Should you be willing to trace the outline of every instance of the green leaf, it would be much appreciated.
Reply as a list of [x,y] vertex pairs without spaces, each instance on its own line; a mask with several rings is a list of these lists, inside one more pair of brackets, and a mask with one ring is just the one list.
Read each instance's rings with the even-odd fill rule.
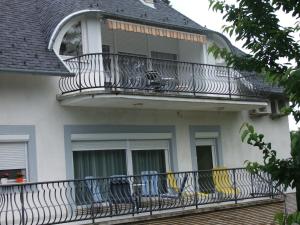
[[254,127],[252,125],[248,124],[247,127],[249,131],[249,132],[253,134],[254,132]]
[[241,136],[241,139],[243,143],[250,132],[248,131],[250,130],[244,130]]

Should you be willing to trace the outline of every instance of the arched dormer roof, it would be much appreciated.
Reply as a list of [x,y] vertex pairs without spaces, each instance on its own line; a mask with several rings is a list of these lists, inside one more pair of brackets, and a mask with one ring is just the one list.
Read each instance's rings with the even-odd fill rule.
[[[0,13],[1,18],[0,29],[5,32],[0,32],[0,40],[5,40],[0,42],[0,71],[24,72],[41,74],[64,75],[69,75],[69,72],[63,63],[52,49],[52,43],[55,39],[55,36],[67,21],[78,14],[88,13],[93,12],[107,18],[112,18],[158,26],[185,31],[204,34],[205,33],[214,32],[203,27],[164,3],[160,0],[155,0],[155,8],[149,7],[145,5],[139,0],[39,0],[2,0],[0,3],[1,12]],[[229,44],[231,46],[230,42],[224,37]]]
[[49,43],[50,49],[52,44],[51,42],[62,25],[76,15],[93,12],[107,18],[113,18],[142,23],[159,26],[163,26],[180,30],[183,30],[198,33],[204,33],[207,29],[203,27],[159,0],[155,1],[155,8],[148,7],[139,0],[72,0],[40,0],[38,3],[38,7],[41,20],[42,29],[46,36],[46,39]]

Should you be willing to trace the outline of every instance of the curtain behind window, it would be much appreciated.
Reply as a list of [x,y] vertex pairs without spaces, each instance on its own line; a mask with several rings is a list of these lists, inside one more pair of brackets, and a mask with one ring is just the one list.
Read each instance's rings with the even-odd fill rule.
[[148,150],[138,150],[132,152],[133,170],[134,175],[140,175],[142,171],[155,171],[159,173],[165,173],[166,171],[165,155],[165,151],[163,150],[152,150],[146,151]]
[[95,177],[108,177],[114,175],[127,175],[126,162],[126,154],[125,150],[108,150],[106,151],[84,151],[74,152],[74,173],[75,179],[83,179],[90,176]]

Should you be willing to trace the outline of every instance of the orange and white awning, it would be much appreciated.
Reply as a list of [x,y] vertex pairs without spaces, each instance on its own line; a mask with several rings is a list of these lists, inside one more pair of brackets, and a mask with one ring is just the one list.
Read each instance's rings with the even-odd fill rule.
[[181,40],[189,41],[199,43],[206,43],[207,39],[205,35],[204,35],[193,33],[179,31],[163,28],[146,25],[139,24],[135,23],[121,21],[108,19],[107,22],[108,28],[112,30],[120,30],[130,32],[141,33],[155,36],[171,38]]

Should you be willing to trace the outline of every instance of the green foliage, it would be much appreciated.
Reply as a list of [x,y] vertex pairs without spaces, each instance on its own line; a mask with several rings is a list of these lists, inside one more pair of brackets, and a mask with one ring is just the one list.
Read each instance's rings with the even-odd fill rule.
[[297,161],[298,164],[300,164],[300,130],[296,131],[292,131],[291,134],[291,154],[295,161]]
[[[299,19],[300,15],[300,0],[237,0],[237,4],[227,4],[225,0],[210,0],[210,9],[223,14],[223,18],[226,23],[223,27],[223,31],[231,36],[235,36],[235,40],[243,42],[243,47],[249,50],[250,54],[243,57],[240,57],[224,49],[220,49],[216,46],[211,46],[210,50],[214,55],[224,58],[229,65],[239,69],[258,72],[267,76],[270,81],[279,84],[283,86],[292,103],[291,109],[288,111],[295,116],[296,121],[300,121],[300,111],[295,109],[300,105],[300,46],[294,36],[300,29],[300,21],[293,25],[285,27],[280,24],[277,12],[282,11],[287,14],[291,14],[295,18]],[[289,63],[281,63],[280,60],[284,58],[289,62],[293,61],[297,63],[294,67]]]
[[297,192],[296,196],[297,200],[297,206],[299,211],[300,207],[300,148],[300,131],[294,132],[291,133],[291,140],[292,146],[291,157],[286,159],[279,159],[277,156],[277,152],[272,148],[272,144],[264,140],[265,136],[262,134],[256,132],[253,126],[248,123],[244,123],[240,130],[241,136],[242,141],[257,148],[262,152],[263,162],[262,164],[255,162],[246,161],[246,167],[249,171],[253,173],[257,173],[260,171],[267,173],[271,175],[273,181],[276,181],[277,185],[283,185],[285,189],[289,187],[296,188]]
[[[298,147],[297,150],[294,150],[291,158],[285,159],[278,159],[276,150],[272,149],[272,143],[265,142],[263,134],[257,133],[252,125],[245,123],[241,128],[241,135],[242,141],[257,148],[262,152],[263,160],[263,165],[256,162],[252,162],[246,161],[246,165],[247,169],[254,173],[260,171],[262,171],[270,174],[273,180],[278,182],[278,185],[284,185],[285,188],[291,187],[296,189],[297,181],[300,177],[300,163],[299,159],[300,155],[299,147],[300,139],[295,140],[295,137],[293,143],[297,143]],[[298,132],[298,138],[300,137]]]
[[288,215],[283,214],[285,213],[280,213],[275,216],[275,222],[276,222],[280,225],[289,225],[300,224],[300,212],[296,212],[296,213]]

